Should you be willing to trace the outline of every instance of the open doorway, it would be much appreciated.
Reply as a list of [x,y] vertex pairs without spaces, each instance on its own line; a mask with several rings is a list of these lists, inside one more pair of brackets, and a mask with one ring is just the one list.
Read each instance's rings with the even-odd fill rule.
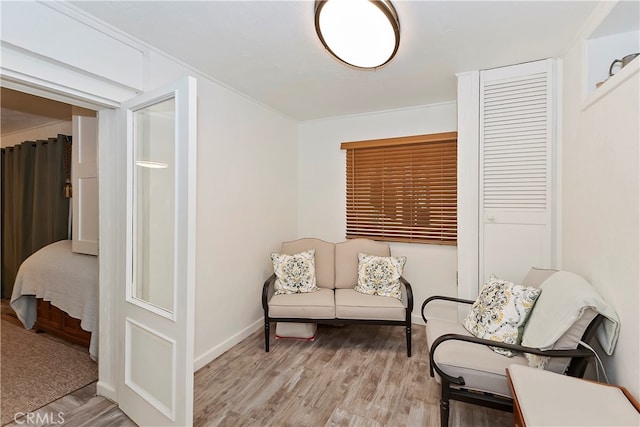
[[[0,96],[2,115],[0,143],[2,147],[2,329],[2,424],[13,421],[47,403],[96,381],[98,376],[97,357],[98,281],[97,238],[97,119],[94,111],[9,89],[3,87]],[[73,152],[74,143],[94,133],[93,151],[89,147],[84,154],[93,156],[95,189],[92,195],[90,179],[79,185],[79,179],[92,175],[85,172],[78,177],[78,153]],[[82,214],[93,214],[96,218],[84,224],[95,227],[95,251],[72,244],[78,236],[77,226]],[[85,208],[80,201],[80,195],[85,195]]]
[[[154,393],[161,392],[163,396],[175,396],[170,401],[177,425],[190,424],[192,419],[194,278],[195,228],[195,199],[196,87],[194,78],[185,78],[159,89],[142,93],[138,97],[132,90],[125,93],[120,86],[109,86],[113,91],[105,94],[103,82],[96,79],[93,86],[66,86],[36,77],[35,81],[14,77],[0,80],[1,86],[52,99],[97,110],[99,123],[99,157],[100,177],[99,216],[100,220],[99,291],[100,318],[99,331],[99,379],[94,389],[99,399],[107,398],[121,405],[125,401],[135,407],[122,410],[135,419],[130,413],[156,416],[161,410],[141,402],[126,398],[122,389],[141,386]],[[184,173],[174,175],[181,185],[176,209],[180,208],[179,217],[187,220],[180,221],[179,248],[173,253],[180,257],[177,269],[187,277],[175,281],[175,305],[168,317],[156,313],[168,322],[180,323],[180,327],[168,332],[174,336],[162,341],[176,347],[176,351],[164,351],[161,369],[145,363],[150,357],[158,362],[157,353],[126,344],[135,344],[141,336],[143,347],[149,342],[148,334],[159,328],[147,327],[140,321],[128,319],[130,333],[135,326],[136,337],[127,332],[123,307],[134,304],[127,299],[129,294],[124,285],[131,284],[131,247],[130,222],[133,165],[143,168],[144,161],[138,162],[130,155],[132,132],[131,120],[139,110],[142,118],[147,108],[170,98],[180,100],[176,104],[176,129],[181,129],[176,139],[183,142],[176,154],[180,164],[175,169]],[[155,374],[159,372],[170,372],[161,388],[155,387]],[[49,407],[57,407],[58,401],[42,408],[47,416]],[[143,399],[150,396],[145,392],[137,394]],[[172,385],[179,383],[183,388],[183,392]],[[138,424],[159,424],[142,420]],[[146,369],[144,378],[140,376],[142,367]],[[66,70],[68,75],[74,76],[73,70]],[[169,167],[159,171],[173,171]],[[85,411],[79,407],[73,411]],[[23,74],[30,75],[31,69]]]

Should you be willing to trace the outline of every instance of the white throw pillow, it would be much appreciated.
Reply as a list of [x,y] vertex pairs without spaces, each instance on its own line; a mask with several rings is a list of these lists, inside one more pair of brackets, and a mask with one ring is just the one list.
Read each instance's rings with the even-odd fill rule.
[[273,264],[274,272],[277,278],[274,287],[276,295],[283,294],[305,293],[318,291],[319,287],[316,286],[315,264],[315,250],[311,249],[297,254],[292,255],[272,253],[271,257]]
[[[464,321],[463,325],[470,333],[479,338],[512,344],[520,344],[525,323],[540,293],[540,289],[518,285],[502,280],[493,275],[484,285],[478,297]],[[506,349],[491,347],[497,353],[510,357],[514,356],[516,352]]]
[[358,253],[358,279],[355,291],[369,295],[375,295],[393,297],[401,300],[401,285],[399,280],[402,275],[404,266],[406,262],[406,257],[402,256],[396,257],[385,257]]

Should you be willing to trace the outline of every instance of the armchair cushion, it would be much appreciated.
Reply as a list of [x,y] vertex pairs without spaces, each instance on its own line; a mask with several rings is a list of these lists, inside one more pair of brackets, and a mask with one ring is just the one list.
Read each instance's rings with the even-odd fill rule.
[[315,250],[311,249],[297,254],[292,255],[273,253],[271,255],[274,271],[277,277],[275,284],[275,295],[313,292],[319,290],[316,284],[315,263]]
[[[463,323],[464,327],[476,337],[512,344],[520,344],[524,325],[541,291],[536,288],[517,285],[507,281],[501,280],[492,275],[488,282],[484,285],[477,299],[474,303]],[[515,355],[514,351],[496,347],[491,347],[494,351],[502,355],[511,357]]]
[[358,253],[358,279],[355,288],[356,291],[364,294],[391,297],[401,299],[400,281],[407,258],[403,256],[395,257],[383,257]]
[[335,293],[336,307],[336,317],[343,319],[382,320],[405,321],[406,314],[405,307],[401,301],[395,298],[362,294],[353,289],[336,289]]
[[[518,354],[508,359],[492,350],[487,346],[461,341],[452,340],[442,343],[435,352],[434,361],[449,375],[455,377],[464,377],[465,387],[475,390],[511,397],[511,392],[508,385],[505,368],[509,364],[515,364],[527,366],[527,360],[522,354]],[[468,336],[472,336],[461,324],[437,319],[429,319],[426,325],[427,348],[431,348],[435,339],[445,334],[458,334]],[[440,382],[440,378],[436,375],[436,379]]]

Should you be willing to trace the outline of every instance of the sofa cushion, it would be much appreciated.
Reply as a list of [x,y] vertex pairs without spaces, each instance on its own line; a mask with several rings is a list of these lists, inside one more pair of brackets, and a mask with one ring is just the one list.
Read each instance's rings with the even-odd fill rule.
[[281,253],[292,255],[298,253],[311,249],[315,249],[315,259],[316,281],[317,286],[321,288],[326,288],[333,289],[335,276],[335,244],[314,238],[303,238],[296,240],[282,243],[281,248]]
[[320,289],[316,285],[315,260],[315,250],[311,249],[300,253],[292,255],[273,253],[271,255],[274,271],[277,278],[274,286],[276,295],[282,294],[303,293],[314,292]]
[[[518,285],[499,279],[494,275],[485,283],[462,325],[475,337],[512,344],[520,344],[525,323],[541,291],[537,288]],[[496,352],[509,357],[514,356],[516,352],[498,347],[491,347]]]
[[335,308],[334,291],[331,289],[321,288],[320,290],[310,293],[275,295],[268,301],[269,311],[269,317],[274,318],[294,318],[317,319],[331,319],[335,318]]
[[355,288],[358,278],[358,253],[363,253],[380,256],[390,256],[390,249],[389,244],[374,241],[366,239],[354,239],[335,244],[335,288],[346,289],[351,289]]
[[376,295],[396,298],[401,299],[400,281],[407,258],[403,256],[399,257],[383,257],[359,253],[358,256],[358,277],[355,291],[369,295]]
[[[487,346],[453,340],[442,343],[435,351],[434,358],[438,366],[447,374],[454,377],[463,377],[465,382],[464,388],[511,397],[511,393],[506,376],[506,368],[511,364],[516,364],[526,366],[528,363],[526,358],[520,354],[510,358],[499,354],[493,351]],[[468,336],[472,336],[461,324],[437,319],[429,319],[426,324],[427,345],[430,350],[434,340],[441,335],[452,333]],[[436,378],[439,383],[440,377],[436,373]]]
[[402,321],[406,320],[406,311],[402,302],[395,298],[382,296],[361,294],[353,289],[335,289],[336,317],[340,319],[382,320],[395,320]]

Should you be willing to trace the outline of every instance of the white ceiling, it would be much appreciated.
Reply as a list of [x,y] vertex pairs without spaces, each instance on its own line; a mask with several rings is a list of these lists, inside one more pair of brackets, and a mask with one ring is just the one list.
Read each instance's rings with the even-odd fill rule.
[[393,1],[400,20],[401,41],[397,56],[386,66],[375,71],[365,71],[349,68],[331,57],[323,48],[315,33],[313,0],[295,1],[92,1],[71,2],[77,7],[190,65],[220,82],[299,120],[304,120],[408,107],[455,100],[455,73],[495,67],[562,55],[597,3],[576,1]]
[[315,33],[313,0],[284,1],[72,1],[73,5],[163,51],[218,81],[298,120],[307,120],[409,107],[456,100],[456,72],[484,69],[562,55],[598,2],[570,1],[393,1],[400,20],[401,41],[397,56],[387,65],[375,71],[365,71],[349,68],[331,57],[323,48]]

